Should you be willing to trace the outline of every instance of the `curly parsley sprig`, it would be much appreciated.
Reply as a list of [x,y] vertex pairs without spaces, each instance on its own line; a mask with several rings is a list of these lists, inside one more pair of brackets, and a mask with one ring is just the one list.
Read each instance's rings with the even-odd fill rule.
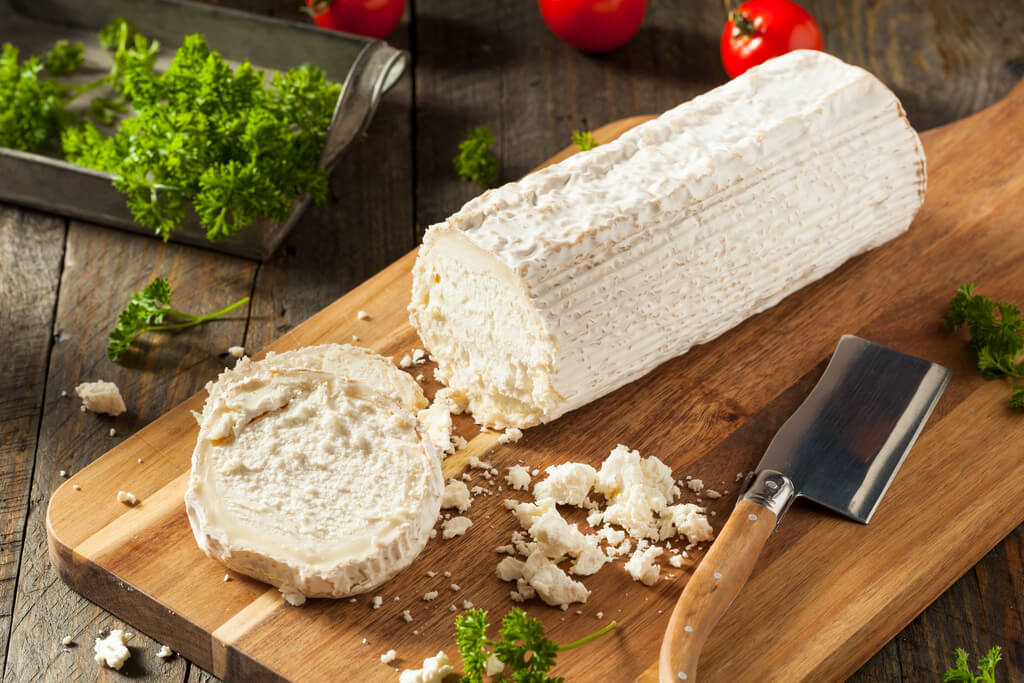
[[594,138],[592,131],[584,131],[574,130],[572,134],[572,142],[577,146],[580,151],[589,151],[600,145]]
[[504,666],[504,670],[496,680],[509,680],[533,683],[561,683],[562,678],[549,676],[548,671],[554,666],[557,653],[583,645],[607,633],[617,625],[614,620],[605,627],[573,643],[561,645],[545,637],[543,624],[538,620],[528,617],[523,610],[514,607],[503,619],[500,631],[501,639],[494,642],[486,636],[489,625],[486,610],[475,609],[467,611],[456,619],[456,639],[464,664],[463,683],[477,683],[483,680],[488,660],[494,655]]
[[497,182],[498,168],[498,158],[490,148],[496,142],[492,132],[487,126],[479,126],[470,131],[465,139],[459,145],[459,153],[453,158],[453,166],[459,176],[468,181],[473,182],[485,188],[493,186]]
[[980,658],[976,675],[970,670],[968,662],[968,653],[962,648],[955,649],[955,664],[945,672],[942,683],[995,683],[995,667],[1001,659],[1001,647],[993,647],[988,653]]
[[[158,277],[140,291],[133,293],[127,306],[119,315],[117,326],[110,332],[106,354],[111,361],[116,361],[122,352],[126,351],[138,336],[148,331],[169,331],[192,327],[224,315],[249,302],[249,297],[245,297],[218,311],[199,316],[174,309],[169,306],[172,292],[167,279]],[[166,318],[177,319],[181,322],[163,324]]]
[[[954,331],[967,327],[970,334],[969,346],[975,359],[978,370],[988,379],[1001,377],[1024,378],[1024,317],[1016,306],[1009,303],[995,301],[987,297],[974,294],[975,283],[965,283],[958,288],[944,319],[947,328]],[[1010,404],[1013,408],[1024,409],[1024,385],[1013,387]]]

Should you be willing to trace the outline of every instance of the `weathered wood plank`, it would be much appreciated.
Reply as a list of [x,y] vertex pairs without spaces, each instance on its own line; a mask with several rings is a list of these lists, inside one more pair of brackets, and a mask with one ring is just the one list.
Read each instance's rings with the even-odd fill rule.
[[18,572],[21,564],[24,530],[46,378],[46,366],[51,344],[55,303],[67,223],[62,219],[4,205],[0,207],[0,336],[6,349],[0,358],[0,482],[4,482],[0,490],[0,672],[5,668]]
[[[250,293],[255,270],[254,263],[204,250],[160,243],[154,239],[73,222],[68,233],[54,327],[68,336],[52,348],[46,382],[46,394],[35,464],[5,681],[65,680],[82,672],[96,672],[100,678],[113,680],[113,672],[99,672],[92,658],[93,638],[103,629],[124,625],[70,590],[51,570],[47,558],[45,511],[50,494],[63,480],[58,471],[76,472],[130,433],[198,390],[226,364],[226,347],[242,342],[246,325],[245,312],[177,334],[147,335],[118,365],[105,359],[106,334],[130,294],[157,276],[168,276],[176,291],[174,301],[182,310],[211,311]],[[81,381],[107,379],[120,385],[129,412],[117,418],[79,412],[77,399],[60,397]],[[141,680],[157,680],[165,676],[184,677],[186,663],[178,657],[166,662],[155,657],[159,645],[139,633],[131,642],[133,655],[124,671]],[[65,652],[59,643],[66,634],[73,637],[76,645]],[[118,435],[108,435],[112,427]]]

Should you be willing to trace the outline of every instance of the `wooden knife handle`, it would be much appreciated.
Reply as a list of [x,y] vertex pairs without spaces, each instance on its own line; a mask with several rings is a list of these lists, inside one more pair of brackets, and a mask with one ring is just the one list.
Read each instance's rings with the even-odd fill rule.
[[777,514],[757,502],[741,498],[711,548],[687,583],[673,610],[660,650],[659,675],[660,683],[694,682],[697,677],[697,665],[700,652],[711,631],[728,608],[748,578],[766,541],[776,526]]

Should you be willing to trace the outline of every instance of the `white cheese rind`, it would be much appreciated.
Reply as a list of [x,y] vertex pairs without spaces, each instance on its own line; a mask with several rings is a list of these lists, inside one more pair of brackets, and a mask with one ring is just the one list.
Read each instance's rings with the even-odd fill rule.
[[437,451],[407,405],[393,391],[389,397],[361,381],[351,380],[332,373],[255,364],[227,386],[213,387],[202,416],[185,503],[192,530],[201,549],[231,569],[279,587],[284,595],[315,597],[342,597],[369,591],[411,563],[426,543],[438,515],[443,484]]
[[924,152],[896,97],[875,76],[819,51],[795,51],[749,70],[745,74],[630,131],[614,141],[479,196],[449,218],[427,230],[413,273],[410,319],[437,364],[436,377],[466,397],[476,421],[492,427],[523,427],[551,420],[644,375],[664,361],[712,339],[863,252],[906,231],[923,200],[926,178]]

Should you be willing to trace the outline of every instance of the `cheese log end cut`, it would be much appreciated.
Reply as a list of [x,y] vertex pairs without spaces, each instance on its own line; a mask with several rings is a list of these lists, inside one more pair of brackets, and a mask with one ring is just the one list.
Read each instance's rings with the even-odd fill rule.
[[870,73],[818,51],[795,51],[753,68],[740,77],[623,134],[620,138],[479,196],[426,233],[413,273],[410,319],[438,367],[435,375],[457,394],[464,394],[476,421],[491,427],[525,427],[552,420],[644,375],[663,362],[711,340],[858,255],[905,232],[923,201],[926,179],[924,152],[895,95]]

